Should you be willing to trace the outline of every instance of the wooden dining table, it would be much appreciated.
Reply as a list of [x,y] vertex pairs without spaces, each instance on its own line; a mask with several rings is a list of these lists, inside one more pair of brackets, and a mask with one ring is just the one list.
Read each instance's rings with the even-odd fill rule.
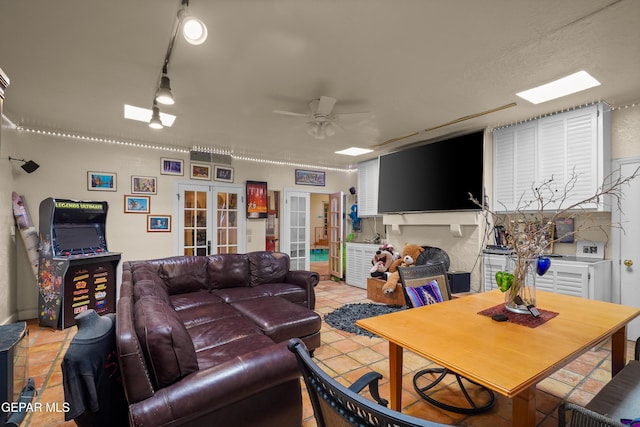
[[623,305],[542,291],[536,292],[537,308],[558,315],[535,327],[511,322],[498,322],[480,312],[504,303],[504,294],[497,290],[488,292],[477,293],[443,302],[356,321],[356,325],[389,341],[390,387],[391,391],[390,404],[392,409],[401,411],[403,356],[404,349],[409,350],[505,396],[512,399],[512,425],[525,427],[536,425],[536,384],[588,350],[611,337],[612,376],[626,365],[626,324],[640,315],[640,309]]

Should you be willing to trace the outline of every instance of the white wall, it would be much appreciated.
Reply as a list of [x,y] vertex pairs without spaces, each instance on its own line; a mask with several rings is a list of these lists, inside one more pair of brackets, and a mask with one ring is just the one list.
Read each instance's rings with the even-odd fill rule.
[[[24,196],[35,225],[39,228],[39,203],[47,197],[87,201],[107,201],[109,205],[106,228],[108,250],[122,253],[122,261],[163,257],[175,255],[177,238],[176,229],[169,233],[146,233],[146,214],[123,213],[124,195],[131,194],[131,175],[157,176],[158,195],[151,195],[150,208],[152,214],[168,214],[176,217],[176,183],[189,181],[188,173],[184,177],[160,174],[160,157],[183,158],[187,172],[189,162],[186,154],[79,140],[3,129],[0,178],[0,197],[2,201],[0,245],[0,323],[17,312],[37,314],[37,287],[19,287],[7,278],[21,274],[19,280],[29,280],[26,269],[17,267],[16,256],[27,257],[23,250],[19,250],[7,231],[14,222],[10,206],[11,190]],[[356,182],[356,173],[327,171],[325,187],[296,186],[294,179],[295,167],[234,160],[234,183],[243,183],[248,180],[266,181],[270,190],[278,190],[282,192],[284,188],[295,188],[301,191],[345,191]],[[117,173],[117,192],[87,191],[87,170]],[[247,251],[265,250],[265,219],[247,220]],[[11,164],[5,158],[9,156],[35,160],[41,167],[32,174],[25,174],[19,163]],[[16,308],[16,289],[19,289],[21,306]],[[204,181],[194,181],[200,185]]]

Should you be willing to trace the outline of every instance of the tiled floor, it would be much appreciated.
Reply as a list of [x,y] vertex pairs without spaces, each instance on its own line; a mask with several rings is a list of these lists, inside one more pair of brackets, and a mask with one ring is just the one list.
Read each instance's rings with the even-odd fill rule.
[[[562,398],[582,405],[588,402],[603,386],[610,377],[610,344],[606,342],[569,364],[538,384],[537,406],[538,412],[538,426],[557,426],[557,406]],[[388,372],[388,343],[380,338],[371,338],[355,335],[337,330],[323,322],[322,331],[322,346],[315,351],[315,359],[323,368],[342,383],[349,384],[368,370],[376,370],[384,376],[380,394],[389,397]],[[75,333],[75,327],[62,331],[54,331],[48,328],[39,328],[35,320],[29,322],[29,375],[34,378],[39,391],[36,401],[56,403],[61,408],[64,401],[60,364],[68,345]],[[429,362],[405,350],[404,362],[403,399],[403,412],[427,419],[457,426],[511,426],[511,400],[497,395],[497,402],[490,412],[474,416],[465,416],[437,409],[419,398],[412,388],[412,379],[414,372],[428,366]],[[328,280],[320,283],[316,288],[316,311],[323,316],[346,303],[367,302],[365,290]],[[22,426],[76,426],[73,421],[65,423],[63,412],[29,412]],[[316,426],[312,409],[306,393],[303,389],[304,415],[304,427]],[[632,357],[633,343],[628,342],[628,358]]]

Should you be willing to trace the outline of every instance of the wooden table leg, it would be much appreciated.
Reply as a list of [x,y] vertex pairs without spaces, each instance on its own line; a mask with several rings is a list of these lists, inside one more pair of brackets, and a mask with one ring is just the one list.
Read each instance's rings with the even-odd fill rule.
[[626,347],[627,343],[626,328],[626,324],[612,335],[611,343],[612,353],[612,377],[616,375],[620,371],[623,369],[626,363]]
[[402,406],[401,398],[402,394],[402,382],[403,360],[403,347],[389,341],[389,352],[390,374],[390,408],[399,412],[401,412]]
[[512,398],[512,425],[520,427],[535,427],[536,423],[536,388],[535,384]]

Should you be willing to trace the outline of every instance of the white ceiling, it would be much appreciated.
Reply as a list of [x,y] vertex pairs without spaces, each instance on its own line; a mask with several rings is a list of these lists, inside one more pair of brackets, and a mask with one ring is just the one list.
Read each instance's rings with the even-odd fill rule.
[[[301,162],[318,166],[346,166],[413,143],[510,123],[600,100],[619,107],[640,101],[640,0],[191,0],[189,11],[207,23],[210,35],[203,46],[190,46],[180,37],[176,42],[168,71],[176,103],[160,110],[178,116],[173,127],[158,131],[122,117],[125,103],[150,109],[181,0],[3,0],[0,12],[0,66],[12,81],[5,100],[5,116],[20,126],[139,142],[189,147],[203,146],[227,149],[235,154]],[[272,114],[272,110],[308,112],[308,102],[323,95],[338,99],[334,112],[368,111],[369,116],[341,120],[342,131],[322,141],[307,135],[304,118]],[[583,69],[603,83],[600,87],[536,106],[516,97],[515,93]],[[374,153],[353,158],[333,154],[351,146],[370,147],[420,130],[419,135],[379,146]],[[515,102],[518,106],[425,132],[421,130]]]

